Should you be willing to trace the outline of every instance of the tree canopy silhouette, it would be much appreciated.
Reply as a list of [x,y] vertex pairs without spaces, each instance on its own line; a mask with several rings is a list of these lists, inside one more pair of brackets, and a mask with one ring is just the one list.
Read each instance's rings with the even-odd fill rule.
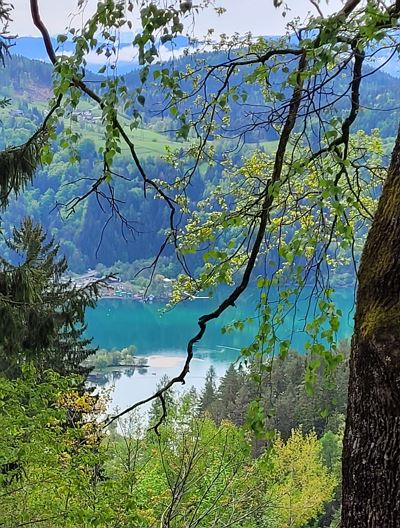
[[[194,354],[194,345],[201,340],[210,322],[234,305],[251,283],[259,287],[259,329],[254,343],[241,353],[247,358],[255,356],[262,370],[264,357],[287,355],[291,340],[282,338],[277,330],[285,315],[295,308],[307,285],[313,284],[313,295],[309,297],[309,317],[304,327],[310,359],[306,371],[306,388],[311,391],[321,360],[331,370],[344,359],[336,347],[336,336],[341,314],[333,302],[330,276],[341,260],[351,259],[357,268],[361,249],[356,243],[367,235],[358,272],[357,304],[350,362],[349,402],[343,457],[343,499],[342,528],[373,526],[394,527],[400,525],[400,481],[399,354],[399,291],[400,189],[399,184],[400,136],[396,140],[387,172],[384,161],[385,153],[377,135],[351,134],[362,105],[362,81],[397,53],[400,2],[349,0],[336,13],[323,17],[322,2],[309,2],[315,9],[304,23],[290,23],[287,35],[279,39],[223,37],[215,61],[201,56],[183,72],[153,64],[158,58],[157,44],[169,42],[184,32],[185,18],[196,16],[196,9],[175,1],[167,8],[156,2],[100,2],[94,15],[81,27],[59,37],[60,44],[69,37],[75,45],[75,53],[67,59],[57,55],[40,16],[38,0],[31,0],[32,19],[43,37],[54,71],[54,100],[48,130],[55,124],[58,115],[68,116],[84,97],[100,107],[104,126],[103,169],[95,183],[78,200],[86,198],[117,177],[112,167],[124,143],[143,181],[144,198],[156,196],[170,212],[165,238],[159,256],[170,242],[183,269],[173,299],[180,300],[180,294],[227,284],[232,288],[221,303],[198,320],[198,331],[187,344],[187,359],[181,372],[151,397],[120,412],[119,417],[151,399],[159,399],[163,410],[157,429],[166,413],[165,392],[176,383],[184,382]],[[163,108],[174,118],[177,136],[183,140],[181,152],[169,154],[170,163],[177,169],[183,157],[191,163],[170,182],[145,173],[129,131],[123,126],[122,114],[130,116],[132,129],[140,125],[141,108],[146,104],[146,84],[155,81],[164,97]],[[137,51],[142,85],[133,93],[128,92],[123,78],[113,75],[118,62],[118,32],[131,27],[137,10],[140,15],[140,27],[132,42]],[[271,153],[262,148],[235,167],[227,154],[221,160],[214,157],[215,142],[226,137],[240,145],[253,130],[274,130],[278,139]],[[224,163],[226,176],[200,205],[190,202],[190,184],[203,163]],[[96,91],[85,80],[86,53],[104,54],[109,73]],[[248,119],[236,129],[231,126],[230,116],[238,105],[246,106]],[[263,87],[261,100],[247,100],[247,83],[257,83]],[[191,272],[189,254],[200,251],[204,261],[199,273]],[[254,405],[254,429],[262,431],[262,412]],[[77,141],[78,134],[67,127],[67,139]],[[278,288],[278,302],[272,298],[272,288]],[[207,44],[214,45],[209,34]]]

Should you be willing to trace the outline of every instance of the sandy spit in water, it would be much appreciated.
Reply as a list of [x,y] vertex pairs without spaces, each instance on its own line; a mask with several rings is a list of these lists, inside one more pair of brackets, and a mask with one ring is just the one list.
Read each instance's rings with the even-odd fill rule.
[[[147,358],[147,366],[155,368],[166,368],[180,366],[184,363],[186,357],[182,356],[158,356],[154,355]],[[197,361],[201,361],[199,358]]]

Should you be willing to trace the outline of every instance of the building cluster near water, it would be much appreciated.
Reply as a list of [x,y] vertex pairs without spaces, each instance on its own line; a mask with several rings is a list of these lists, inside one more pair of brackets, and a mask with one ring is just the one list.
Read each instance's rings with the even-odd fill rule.
[[[139,286],[130,281],[122,281],[120,277],[102,275],[101,273],[90,268],[84,273],[79,275],[75,274],[66,277],[66,280],[71,280],[76,287],[81,289],[97,282],[101,298],[110,299],[128,299],[140,302],[167,301],[169,300],[174,279],[167,278],[162,275],[157,274],[152,284],[157,283],[156,294],[146,294],[146,288],[139,289]],[[188,292],[183,292],[187,295],[186,299],[191,301],[201,299],[208,299],[209,295],[194,295]]]
[[98,283],[100,295],[101,298],[116,299],[129,299],[141,302],[153,302],[156,298],[152,294],[145,296],[145,292],[139,292],[134,287],[132,283],[128,281],[122,281],[119,277],[107,276],[102,275],[97,271],[89,268],[86,272],[80,275],[75,275],[68,277],[77,288],[84,288],[94,283]]

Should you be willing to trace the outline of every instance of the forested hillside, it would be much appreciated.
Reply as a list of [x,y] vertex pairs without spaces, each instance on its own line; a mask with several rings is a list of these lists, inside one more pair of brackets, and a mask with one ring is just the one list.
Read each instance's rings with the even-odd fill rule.
[[[226,9],[208,1],[108,0],[92,4],[81,0],[55,2],[29,1],[29,24],[41,37],[49,65],[10,54],[15,29],[26,34],[27,7],[0,0],[0,509],[0,527],[9,528],[338,528],[399,528],[400,522],[400,129],[399,80],[378,71],[399,54],[400,3],[375,0],[274,0],[239,2],[220,1]],[[209,28],[205,38],[176,61],[162,62],[163,52],[177,40],[193,36],[203,13],[217,24],[225,16],[226,27]],[[101,392],[101,381],[118,381],[122,405],[111,409],[109,386]],[[87,324],[108,340],[95,358]],[[124,77],[119,75],[118,59],[134,56],[136,69]],[[279,25],[280,37],[264,38],[269,17]],[[233,29],[232,11],[247,16],[240,34]],[[340,341],[345,323],[353,335],[349,344]],[[157,295],[167,299],[162,325]],[[69,273],[96,266],[77,277]],[[64,7],[75,9],[77,16],[66,14]],[[124,285],[113,272],[125,274]],[[93,74],[87,64],[100,64]]]
[[[128,262],[139,259],[149,259],[156,254],[163,240],[163,227],[169,214],[149,192],[147,199],[143,199],[141,177],[128,156],[119,157],[114,172],[122,177],[114,177],[112,193],[119,201],[120,218],[110,215],[109,203],[111,190],[105,187],[103,196],[91,196],[75,206],[76,198],[84,194],[101,171],[101,159],[97,150],[102,139],[101,112],[85,99],[58,127],[59,134],[65,126],[70,126],[74,132],[83,134],[78,147],[80,163],[71,164],[68,151],[56,148],[51,166],[44,166],[38,170],[33,184],[10,207],[3,215],[5,229],[28,213],[55,236],[74,271],[81,271],[100,262],[109,266],[117,261]],[[33,133],[43,120],[51,92],[51,66],[45,63],[14,56],[0,72],[0,96],[11,98],[11,105],[0,112],[0,148],[22,143]],[[143,108],[140,127],[131,133],[147,173],[168,181],[176,177],[175,171],[165,159],[165,148],[178,149],[185,144],[176,140],[175,131],[179,125],[169,111],[163,111],[163,98],[155,84],[146,91],[146,104]],[[396,99],[400,81],[381,72],[365,77],[365,85],[357,128],[368,133],[377,128],[389,147],[392,141],[394,126],[400,110],[396,109]],[[269,152],[274,149],[278,136],[274,129],[258,127],[255,132],[246,134],[244,145],[233,137],[219,138],[214,145],[216,160],[222,160],[225,152],[229,152],[233,163],[237,163],[246,152],[257,147]],[[219,182],[224,168],[218,163],[208,165],[204,163],[190,184],[190,198],[195,202],[207,196],[211,187]],[[237,130],[247,109],[236,102],[232,111],[230,130]],[[255,105],[263,96],[258,85],[243,84],[249,102]],[[126,75],[127,86],[132,92],[140,85],[139,72]],[[220,53],[195,56],[198,61],[218,62],[224,56]],[[188,57],[177,60],[174,66],[183,71],[195,58]],[[88,72],[86,77],[95,84],[100,85],[102,77]],[[348,80],[343,76],[337,82],[338,93]],[[336,103],[339,114],[347,97]],[[238,74],[237,84],[243,83],[244,72]],[[128,112],[123,119],[128,125],[132,118]],[[180,168],[181,175],[185,172],[185,162]],[[372,109],[379,106],[379,112]]]

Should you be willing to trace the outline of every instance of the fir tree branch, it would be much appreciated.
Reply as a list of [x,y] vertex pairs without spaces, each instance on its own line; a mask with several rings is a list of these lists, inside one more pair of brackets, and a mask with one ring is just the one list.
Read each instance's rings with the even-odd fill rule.
[[49,133],[49,121],[61,103],[62,96],[60,95],[46,117],[41,126],[27,142],[21,145],[12,147],[0,152],[0,208],[3,209],[7,207],[11,193],[14,192],[16,196],[33,180],[35,172],[41,161],[41,153],[44,146],[48,143]]

